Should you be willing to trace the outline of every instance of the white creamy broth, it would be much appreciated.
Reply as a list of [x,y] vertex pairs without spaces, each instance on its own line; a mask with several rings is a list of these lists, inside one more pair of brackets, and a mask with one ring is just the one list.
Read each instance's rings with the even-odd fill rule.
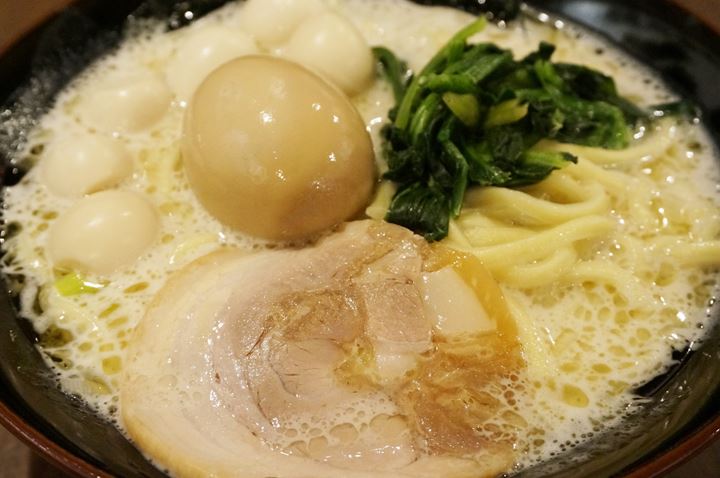
[[[530,196],[554,204],[584,203],[589,211],[586,218],[569,218],[566,222],[522,223],[527,219],[508,213],[493,191],[470,192],[464,211],[443,244],[476,255],[494,275],[510,305],[528,367],[521,378],[531,392],[517,398],[530,438],[521,444],[520,466],[544,460],[622,421],[633,410],[633,389],[670,367],[672,351],[700,341],[710,327],[709,301],[715,292],[715,272],[708,268],[718,266],[720,218],[718,214],[716,153],[701,126],[662,122],[630,146],[637,156],[593,159],[593,153],[580,148],[578,165],[553,174],[554,179],[516,193],[508,201],[524,201]],[[192,71],[183,71],[183,48],[188,49],[188,65],[198,50],[188,47],[192,39],[239,32],[217,56],[225,60],[247,53],[285,54],[289,49],[283,42],[255,43],[258,33],[244,30],[244,4],[231,4],[197,21],[191,27],[164,33],[159,26],[128,38],[117,51],[99,61],[64,91],[33,133],[24,153],[44,147],[37,155],[38,167],[32,168],[18,185],[5,190],[4,221],[20,225],[20,231],[4,244],[11,258],[4,272],[25,275],[21,314],[31,320],[42,338],[47,362],[57,371],[62,388],[79,395],[122,430],[123,423],[118,420],[119,384],[126,355],[123,354],[150,301],[172,274],[204,255],[228,246],[250,252],[281,248],[285,245],[258,240],[227,228],[199,205],[184,175],[179,147],[188,90],[194,88],[193,80],[179,82],[167,74],[192,76]],[[123,148],[132,159],[132,174],[106,179],[111,188],[144,196],[153,206],[159,222],[156,240],[135,260],[103,275],[84,271],[82,278],[98,286],[97,292],[63,296],[54,284],[66,272],[55,269],[47,245],[53,224],[76,204],[77,198],[57,194],[42,178],[42,166],[54,143],[69,135],[109,137]],[[614,77],[621,94],[641,105],[656,104],[674,97],[650,72],[578,26],[545,24],[528,20],[510,23],[507,27],[488,26],[476,39],[512,49],[516,58],[535,50],[540,40],[557,45],[553,60],[588,65]],[[398,0],[328,0],[325,5],[353,23],[369,45],[388,46],[416,72],[459,29],[473,18],[452,8],[422,7]],[[495,242],[482,242],[490,229],[522,238],[560,233],[558,227],[575,227],[570,219],[584,220],[577,239],[556,251],[526,258],[525,262],[504,261],[501,246],[510,252],[523,244],[499,238]],[[390,87],[379,78],[352,99],[372,135],[378,167],[383,170],[379,132],[393,103]],[[367,215],[382,215],[384,185]],[[686,254],[680,251],[688,243],[694,244]]]

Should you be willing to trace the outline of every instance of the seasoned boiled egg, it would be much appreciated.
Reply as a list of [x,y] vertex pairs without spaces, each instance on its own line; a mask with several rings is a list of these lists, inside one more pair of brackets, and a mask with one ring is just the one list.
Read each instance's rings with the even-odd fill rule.
[[155,239],[159,230],[159,220],[152,204],[139,194],[131,192],[114,190],[96,193],[82,199],[57,219],[50,229],[47,248],[52,262],[56,268],[75,270],[87,273],[108,274],[122,266],[134,262]]
[[133,166],[131,156],[123,145],[118,141],[99,135],[84,133],[68,136],[52,144],[48,149],[46,156],[41,164],[43,181],[53,193],[61,196],[72,197],[77,197],[99,191],[116,185],[132,173]]
[[372,144],[362,118],[342,92],[302,66],[285,60],[267,56],[248,56],[228,62],[214,71],[198,88],[186,113],[183,136],[183,161],[190,184],[198,199],[209,212],[225,224],[252,235],[275,240],[292,240],[306,237],[350,218],[366,205],[374,182],[374,164]]

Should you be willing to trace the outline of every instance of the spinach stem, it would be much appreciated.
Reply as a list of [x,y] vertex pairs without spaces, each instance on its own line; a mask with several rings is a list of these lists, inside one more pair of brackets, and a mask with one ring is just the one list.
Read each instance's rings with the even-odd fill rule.
[[422,87],[423,78],[437,70],[446,63],[448,59],[457,54],[461,53],[467,39],[483,30],[487,22],[483,16],[476,20],[459,31],[445,44],[427,64],[418,75],[414,77],[406,91],[402,101],[399,106],[395,122],[395,126],[402,130],[406,130],[409,125],[412,111]]

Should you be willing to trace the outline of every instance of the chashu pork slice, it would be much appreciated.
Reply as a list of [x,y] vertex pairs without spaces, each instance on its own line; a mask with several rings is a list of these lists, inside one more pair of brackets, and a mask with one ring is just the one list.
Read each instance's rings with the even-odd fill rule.
[[131,438],[152,459],[176,476],[291,477],[328,477],[477,476],[477,462],[459,457],[428,456],[420,451],[411,423],[392,398],[420,355],[432,348],[432,322],[423,308],[422,267],[429,250],[426,242],[401,227],[373,221],[352,222],[312,247],[299,250],[277,250],[251,254],[235,250],[220,251],[201,258],[177,273],[156,296],[130,342],[121,387],[121,419]]

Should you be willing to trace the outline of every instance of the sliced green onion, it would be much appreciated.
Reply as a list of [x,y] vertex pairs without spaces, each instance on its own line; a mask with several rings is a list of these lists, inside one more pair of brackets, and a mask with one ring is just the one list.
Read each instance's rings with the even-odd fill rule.
[[497,126],[514,123],[520,120],[526,116],[528,112],[528,103],[522,103],[516,98],[514,98],[500,103],[490,108],[487,115],[484,126],[487,128]]
[[478,124],[480,115],[479,105],[475,96],[471,94],[460,94],[449,92],[443,94],[442,98],[445,104],[460,121],[465,125],[469,127],[475,126]]
[[76,272],[72,272],[64,275],[55,281],[55,287],[60,294],[64,296],[70,296],[82,294],[95,294],[105,287],[106,284],[90,281],[85,279]]

